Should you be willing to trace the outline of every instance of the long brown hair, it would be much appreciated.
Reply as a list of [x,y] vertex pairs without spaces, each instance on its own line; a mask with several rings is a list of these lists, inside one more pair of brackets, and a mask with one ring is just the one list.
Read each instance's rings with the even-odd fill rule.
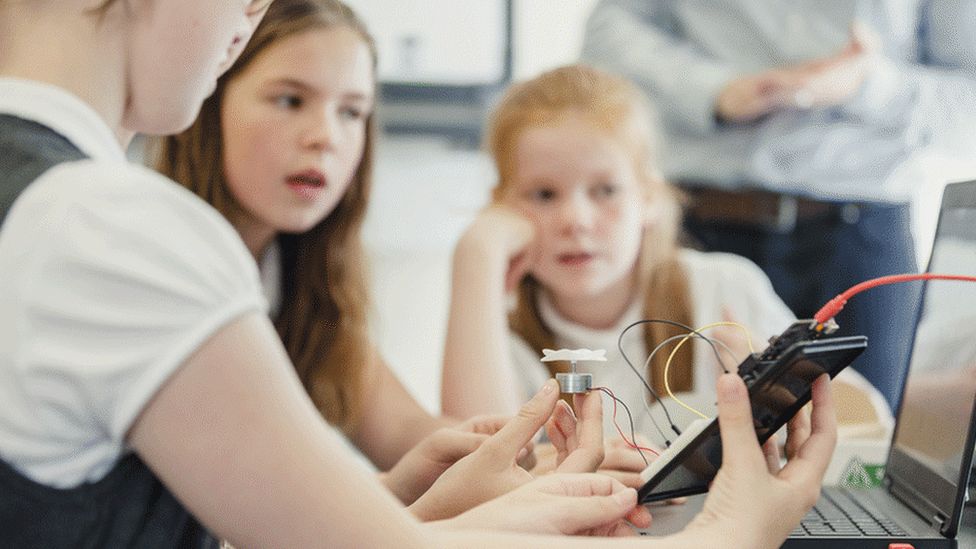
[[[276,239],[280,247],[283,301],[275,325],[300,378],[313,401],[328,421],[350,434],[355,431],[362,413],[365,367],[372,359],[367,326],[368,295],[366,285],[366,269],[360,234],[371,185],[375,121],[371,112],[368,120],[362,157],[351,184],[336,208],[316,226],[303,234],[279,234]],[[205,101],[195,124],[182,133],[156,142],[156,166],[158,170],[199,195],[232,221],[243,211],[229,190],[225,178],[220,116],[225,87],[263,51],[284,38],[313,29],[347,27],[357,32],[372,53],[374,73],[377,65],[375,43],[363,24],[350,8],[336,0],[275,0],[236,63],[218,82],[215,93]]]
[[[677,257],[677,238],[680,219],[680,195],[662,177],[657,167],[653,112],[639,90],[625,79],[597,69],[581,65],[572,65],[550,71],[530,80],[511,86],[490,117],[485,145],[496,165],[499,181],[494,191],[494,201],[502,201],[515,170],[515,148],[520,135],[527,129],[551,124],[570,113],[584,116],[595,126],[618,138],[631,151],[644,195],[656,212],[656,220],[645,231],[638,261],[639,280],[645,289],[643,317],[671,320],[691,325],[691,298],[685,273]],[[536,350],[555,347],[554,334],[539,315],[538,300],[542,285],[532,276],[525,276],[518,289],[516,306],[509,316],[510,327]],[[693,386],[693,349],[685,345],[674,358],[669,378],[672,389],[687,390]],[[645,324],[644,335],[648,352],[665,339],[684,331],[662,324]],[[667,353],[658,353],[647,373],[656,391],[664,391],[663,374]],[[549,362],[551,374],[566,370],[567,364]]]

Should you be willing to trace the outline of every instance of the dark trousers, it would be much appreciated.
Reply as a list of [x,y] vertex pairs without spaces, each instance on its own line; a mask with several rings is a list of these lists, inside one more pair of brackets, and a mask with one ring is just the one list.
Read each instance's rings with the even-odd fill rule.
[[[692,214],[686,217],[685,228],[692,241],[707,250],[731,252],[749,258],[764,270],[771,280],[774,288],[798,318],[809,318],[830,299],[857,283],[879,276],[917,271],[907,205],[859,204],[847,206],[843,216],[839,205],[834,212],[813,218],[798,220],[792,230],[785,232],[757,225],[697,220]],[[865,335],[869,339],[867,351],[852,365],[880,390],[893,410],[897,409],[907,368],[921,288],[920,283],[903,283],[869,290],[852,298],[836,319],[842,335]]]

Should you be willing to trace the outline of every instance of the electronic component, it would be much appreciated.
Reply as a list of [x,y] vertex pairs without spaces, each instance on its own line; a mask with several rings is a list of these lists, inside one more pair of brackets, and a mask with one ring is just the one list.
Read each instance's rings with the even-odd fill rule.
[[577,371],[577,362],[584,361],[606,361],[606,350],[573,349],[562,349],[558,350],[544,349],[541,362],[569,361],[571,366],[571,373],[557,373],[556,377],[562,393],[585,393],[592,388],[592,375],[588,373],[581,373]]
[[[835,330],[835,325],[798,321],[770,341],[770,345],[763,353],[750,355],[739,367],[738,371],[748,387],[757,436],[760,442],[764,442],[800,410],[811,398],[810,384],[825,372],[832,378],[854,360],[868,345],[864,336],[842,337],[824,337]],[[722,447],[717,418],[694,423],[641,474],[645,484],[639,491],[639,502],[644,503],[706,492],[721,464]]]

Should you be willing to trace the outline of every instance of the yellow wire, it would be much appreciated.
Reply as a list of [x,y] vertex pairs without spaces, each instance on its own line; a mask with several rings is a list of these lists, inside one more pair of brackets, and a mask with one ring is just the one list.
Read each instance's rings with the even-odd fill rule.
[[[673,400],[686,409],[699,416],[705,419],[709,419],[708,416],[693,408],[674,395],[670,386],[669,379],[669,372],[671,363],[677,352],[686,341],[695,335],[689,332],[684,338],[679,341],[670,354],[667,359],[664,371],[664,379],[666,392]],[[696,329],[695,332],[701,333],[703,331],[712,328],[722,326],[728,326],[737,327],[745,333],[750,352],[755,353],[750,334],[746,327],[738,323],[729,321],[722,321],[709,324]]]

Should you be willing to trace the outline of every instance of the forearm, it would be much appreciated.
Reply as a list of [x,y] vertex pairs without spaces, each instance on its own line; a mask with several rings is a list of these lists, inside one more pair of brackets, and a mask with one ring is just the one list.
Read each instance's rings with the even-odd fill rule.
[[454,257],[451,302],[444,357],[442,388],[442,411],[454,417],[465,418],[480,414],[512,414],[518,409],[519,399],[508,353],[508,332],[504,282],[508,259],[471,245],[462,238]]
[[[277,336],[266,317],[254,314],[229,324],[203,345],[167,382],[145,408],[130,431],[129,443],[182,503],[214,533],[241,547],[316,547],[330,543],[336,546],[423,546],[422,532],[417,524],[350,454],[337,433],[325,424],[298,381]],[[384,516],[384,528],[377,528],[371,517]]]
[[411,449],[432,432],[440,428],[455,425],[457,420],[433,416],[417,402],[383,361],[377,360],[371,365],[375,373],[374,380],[364,391],[363,400],[369,404],[364,409],[360,425],[352,437],[354,443],[373,463],[378,469],[385,470],[390,469]]
[[[426,437],[438,429],[455,425],[457,421],[451,418],[430,415],[425,412],[421,414],[397,415],[397,412],[391,412],[391,415],[386,417],[390,428],[384,431],[383,436],[372,444],[370,454],[376,454],[377,458],[371,458],[377,467],[385,470],[392,467],[410,450]],[[397,421],[389,421],[391,417],[397,417]]]

